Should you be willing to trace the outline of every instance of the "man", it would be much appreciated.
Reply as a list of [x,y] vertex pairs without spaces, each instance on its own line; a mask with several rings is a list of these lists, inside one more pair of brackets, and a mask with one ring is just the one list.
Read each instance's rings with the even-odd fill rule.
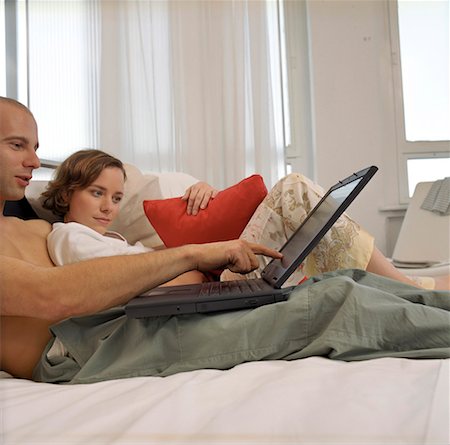
[[131,256],[103,258],[63,267],[54,267],[47,253],[46,238],[52,227],[44,220],[23,221],[16,218],[3,216],[3,210],[6,200],[19,200],[24,197],[25,188],[31,180],[33,171],[41,165],[36,153],[38,146],[37,125],[31,112],[18,102],[5,98],[0,98],[0,259],[1,333],[0,358],[2,369],[18,377],[31,378],[32,371],[50,338],[49,325],[69,317],[97,312],[125,302],[142,292],[167,281],[187,271],[194,270],[206,271],[224,266],[239,272],[247,272],[259,266],[255,254],[262,254],[272,257],[280,257],[279,253],[263,246],[237,240],[228,242],[197,246],[190,246]]
[[[450,344],[450,294],[422,290],[358,270],[329,273],[312,279],[309,286],[300,286],[292,292],[288,301],[251,310],[213,314],[138,320],[128,319],[121,308],[110,309],[149,289],[191,270],[207,271],[225,266],[233,271],[245,273],[259,266],[255,253],[279,258],[280,254],[263,246],[238,240],[204,245],[193,245],[124,257],[118,256],[86,261],[67,266],[54,267],[47,254],[46,237],[50,230],[49,224],[41,220],[23,221],[0,214],[0,269],[1,359],[2,369],[18,377],[54,382],[84,383],[142,375],[165,375],[202,368],[226,369],[246,361],[273,359],[293,359],[317,355],[343,360],[360,360],[383,356],[443,358],[449,356]],[[36,122],[27,107],[9,99],[0,98],[0,204],[2,212],[6,200],[20,200],[39,162],[36,153],[38,142]]]

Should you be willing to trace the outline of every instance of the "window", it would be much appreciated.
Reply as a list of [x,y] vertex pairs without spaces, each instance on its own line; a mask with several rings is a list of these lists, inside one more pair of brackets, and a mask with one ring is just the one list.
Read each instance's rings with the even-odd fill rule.
[[427,1],[417,2],[399,0],[398,6],[399,14],[399,34],[404,105],[404,115],[406,139],[410,141],[437,141],[450,139],[450,123],[449,58],[449,1]]
[[95,7],[96,3],[89,0],[79,0],[75,2],[28,2],[28,67],[29,105],[40,125],[40,156],[51,160],[62,160],[70,153],[81,148],[95,148],[97,144],[96,136],[97,124],[96,93],[97,71],[97,21]]
[[28,105],[39,123],[40,158],[56,161],[60,161],[76,150],[83,148],[96,148],[98,123],[96,94],[98,46],[96,45],[98,29],[96,3],[89,0],[78,0],[73,2],[13,1],[0,3],[4,6],[0,10],[6,17],[7,31],[0,34],[7,40],[5,45],[0,39],[0,59],[2,55],[1,48],[8,52],[8,71],[3,74],[5,79],[0,85],[3,95],[16,98],[21,102]]
[[[6,81],[6,94],[28,105],[39,123],[40,155],[42,160],[60,161],[76,150],[87,147],[107,149],[126,162],[133,163],[144,170],[183,170],[223,187],[248,172],[261,171],[271,184],[285,174],[284,152],[289,105],[287,100],[282,101],[282,81],[286,76],[279,66],[286,57],[278,20],[279,1],[253,2],[172,2],[109,2],[97,0],[57,1],[23,0],[9,0],[4,3],[16,16],[6,19],[6,48],[15,46],[15,59],[6,58],[8,67],[14,64],[14,73],[9,77],[16,82],[15,88]],[[239,152],[239,156],[230,157],[228,147]],[[191,155],[194,151],[199,153],[200,163]],[[212,145],[218,147],[217,152],[211,150]],[[262,68],[253,69],[256,63]]]
[[301,171],[310,178],[315,178],[315,164],[314,153],[311,87],[312,83],[311,78],[310,55],[309,51],[310,39],[308,27],[308,7],[306,1],[280,1],[281,30],[285,36],[285,47],[283,69],[284,103],[286,160],[286,169],[288,174],[294,171]]
[[5,34],[4,28],[5,24],[5,0],[0,0],[0,67],[5,67],[5,68],[0,69],[0,96],[6,96],[6,59]]
[[2,60],[0,76],[0,94],[4,96],[13,97],[26,104],[28,103],[27,84],[27,62],[26,45],[27,41],[26,24],[27,3],[23,1],[8,1],[0,0],[0,62]]
[[422,155],[407,155],[406,159],[408,178],[408,187],[409,197],[411,197],[414,192],[415,186],[420,182],[433,181],[437,179],[446,177],[450,175],[450,157],[446,157],[441,153],[432,153],[427,157],[422,157]]
[[400,187],[400,203],[406,203],[411,196],[417,182],[435,180],[450,175],[450,112],[449,67],[450,41],[449,34],[450,0],[435,1],[431,0],[417,1],[399,0],[395,2],[389,2],[391,23],[391,41],[393,53],[394,84],[397,121],[397,141]]

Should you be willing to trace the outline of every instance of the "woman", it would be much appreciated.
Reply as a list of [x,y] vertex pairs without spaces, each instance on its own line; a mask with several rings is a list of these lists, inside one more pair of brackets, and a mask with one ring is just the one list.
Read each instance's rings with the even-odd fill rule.
[[[58,167],[55,178],[44,193],[44,207],[63,217],[64,223],[56,223],[48,238],[48,248],[52,259],[56,265],[67,264],[95,257],[141,253],[150,249],[140,244],[129,245],[121,235],[107,230],[119,213],[126,177],[125,170],[121,161],[99,150],[82,150],[73,154]],[[297,284],[306,277],[340,269],[362,269],[415,286],[432,288],[436,285],[431,277],[414,281],[404,275],[393,266],[374,245],[373,237],[347,216],[343,214],[286,284]],[[280,180],[270,192],[258,208],[242,234],[241,238],[277,249],[281,247],[289,236],[294,232],[321,198],[323,190],[302,175],[292,174]],[[182,199],[187,201],[187,212],[194,215],[206,208],[210,199],[214,199],[218,192],[206,183],[200,182],[188,189]],[[206,277],[198,271],[191,271],[166,284],[185,284],[205,281]],[[240,279],[257,275],[267,263],[268,258],[260,257],[260,269],[245,276],[235,274],[227,270],[222,273],[221,280]]]
[[[131,245],[118,233],[107,230],[119,213],[120,204],[123,194],[126,173],[121,161],[101,151],[95,150],[83,150],[73,154],[63,162],[57,171],[55,179],[49,183],[47,191],[43,193],[44,198],[44,207],[51,210],[57,215],[63,218],[64,223],[55,223],[52,230],[47,239],[48,250],[51,258],[55,265],[61,265],[73,263],[91,258],[118,255],[129,255],[147,252],[153,250],[139,243]],[[190,271],[166,283],[171,285],[192,283],[206,281],[205,275],[198,271]]]

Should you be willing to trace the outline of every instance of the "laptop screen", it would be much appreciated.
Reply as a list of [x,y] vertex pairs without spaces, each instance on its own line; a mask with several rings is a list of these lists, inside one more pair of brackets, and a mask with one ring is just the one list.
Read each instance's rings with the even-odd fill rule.
[[302,224],[280,250],[283,255],[282,259],[276,259],[271,261],[266,267],[262,273],[263,278],[273,286],[279,288],[301,263],[335,222],[352,201],[357,194],[355,190],[364,186],[361,182],[365,179],[364,184],[368,179],[364,174],[368,170],[364,170],[344,181],[339,183],[332,187],[312,211],[308,215]]
[[293,242],[287,243],[280,250],[284,257],[280,260],[282,268],[288,268],[296,259],[301,251],[307,248],[309,243],[315,238],[326,225],[328,221],[351,192],[361,180],[360,179],[351,183],[333,190],[328,194],[318,207],[314,208],[314,213],[311,212],[301,227],[301,236],[297,237]]

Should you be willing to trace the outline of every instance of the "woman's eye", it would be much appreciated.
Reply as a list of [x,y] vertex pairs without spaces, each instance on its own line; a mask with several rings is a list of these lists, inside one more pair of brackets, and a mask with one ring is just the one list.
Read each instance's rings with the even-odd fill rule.
[[102,192],[98,190],[93,190],[92,193],[93,196],[96,197],[100,197],[102,196]]
[[11,144],[14,149],[18,150],[22,148],[22,143],[18,142],[14,142]]
[[120,196],[116,196],[118,197],[114,197],[113,200],[114,203],[120,203],[122,199],[122,197]]

